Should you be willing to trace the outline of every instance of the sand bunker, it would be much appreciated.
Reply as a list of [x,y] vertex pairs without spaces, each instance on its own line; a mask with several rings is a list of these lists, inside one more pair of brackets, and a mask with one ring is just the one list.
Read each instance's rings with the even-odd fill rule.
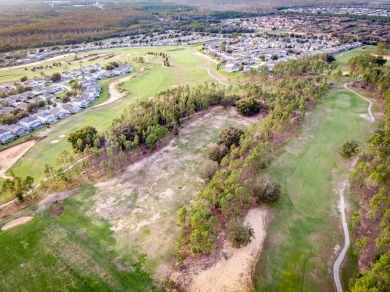
[[9,222],[6,224],[2,226],[1,230],[4,231],[8,230],[15,227],[19,226],[31,221],[34,218],[31,216],[24,216]]
[[7,170],[11,168],[35,143],[35,141],[27,141],[27,142],[16,145],[0,152],[0,177],[7,178],[5,174]]
[[67,135],[64,134],[62,134],[57,137],[62,138],[63,138]]
[[[251,278],[252,269],[257,257],[262,249],[266,233],[266,220],[267,210],[262,208],[257,208],[249,211],[244,221],[249,224],[254,230],[254,237],[251,242],[245,247],[237,249],[232,247],[227,241],[224,244],[223,256],[219,257],[218,261],[208,269],[197,271],[190,269],[189,274],[184,275],[185,272],[177,272],[172,275],[172,280],[181,284],[180,287],[188,287],[187,291],[203,291],[207,292],[218,291],[249,291],[253,290]],[[196,268],[196,261],[194,265]]]
[[59,142],[59,140],[54,140],[50,141],[51,144],[55,144]]

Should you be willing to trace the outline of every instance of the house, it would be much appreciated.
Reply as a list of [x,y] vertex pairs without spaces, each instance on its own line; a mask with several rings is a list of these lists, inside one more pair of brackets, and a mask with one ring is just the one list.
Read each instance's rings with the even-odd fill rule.
[[11,132],[14,135],[18,137],[24,136],[30,132],[30,129],[19,125],[14,124],[12,125],[6,126],[5,128]]
[[35,130],[44,126],[44,124],[36,117],[29,116],[22,119],[18,122],[18,124],[31,130]]
[[230,72],[235,72],[240,70],[241,68],[241,66],[240,66],[235,63],[227,63],[224,68],[225,68],[225,71]]
[[37,114],[36,113],[36,117],[43,123],[48,124],[52,124],[56,122],[57,122],[57,117],[51,113],[45,112],[41,112]]
[[27,110],[28,104],[23,102],[19,102],[15,104],[15,107],[22,110]]
[[0,142],[1,144],[5,144],[13,140],[14,140],[15,136],[9,130],[4,127],[1,127],[0,130]]
[[79,107],[68,104],[64,104],[63,103],[62,108],[68,111],[73,114],[80,112],[82,110]]
[[55,108],[53,109],[52,109],[49,113],[55,116],[55,117],[59,119],[63,119],[71,115],[71,113],[70,111],[63,108]]
[[80,97],[78,98],[74,100],[73,99],[72,105],[80,108],[85,108],[91,105],[92,103],[92,101],[88,98],[90,97]]

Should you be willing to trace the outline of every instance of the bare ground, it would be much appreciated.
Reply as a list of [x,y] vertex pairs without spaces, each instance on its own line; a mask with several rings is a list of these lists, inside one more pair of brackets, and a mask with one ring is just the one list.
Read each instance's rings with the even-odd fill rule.
[[187,267],[172,274],[171,281],[175,282],[175,286],[186,291],[218,292],[221,291],[249,291],[253,290],[251,277],[253,266],[262,249],[266,233],[266,221],[268,210],[264,208],[250,209],[244,221],[254,229],[254,237],[250,243],[246,246],[241,248],[235,248],[231,246],[227,240],[224,241],[223,246],[218,257],[213,257],[209,260],[214,261],[210,267],[203,269],[205,262],[205,258],[199,258],[196,260],[191,259]]
[[6,172],[37,142],[33,141],[27,141],[27,142],[19,144],[7,149],[0,152],[0,177],[7,178]]
[[134,255],[146,253],[148,258],[144,268],[154,275],[157,280],[163,282],[169,277],[175,261],[174,252],[179,230],[176,225],[177,219],[177,211],[183,204],[188,204],[193,196],[203,187],[204,183],[199,177],[198,170],[202,163],[207,160],[207,150],[209,145],[217,140],[220,130],[230,125],[241,126],[248,125],[251,121],[243,118],[234,111],[217,108],[180,130],[179,134],[165,147],[140,161],[134,163],[120,176],[105,182],[96,184],[97,192],[93,198],[95,207],[90,213],[100,215],[109,221],[116,240],[116,248]]
[[12,221],[11,221],[6,224],[2,226],[1,230],[4,231],[8,230],[12,228],[14,228],[20,225],[22,225],[32,220],[34,218],[31,216],[24,216],[26,217],[21,217]]

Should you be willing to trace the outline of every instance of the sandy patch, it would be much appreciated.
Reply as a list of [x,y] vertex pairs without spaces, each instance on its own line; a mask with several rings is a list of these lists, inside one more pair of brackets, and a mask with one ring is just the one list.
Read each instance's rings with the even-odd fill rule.
[[7,170],[11,168],[36,142],[34,141],[28,141],[20,144],[7,149],[0,152],[0,177],[7,178],[5,174]]
[[62,138],[63,138],[67,135],[64,134],[62,134],[57,137]]
[[185,272],[175,272],[171,277],[174,282],[180,283],[180,287],[189,287],[184,290],[191,291],[200,291],[204,292],[221,291],[249,291],[253,290],[251,277],[253,266],[258,256],[262,249],[266,233],[266,224],[267,210],[263,208],[257,208],[249,211],[244,221],[249,224],[254,230],[254,237],[251,242],[245,247],[237,249],[232,247],[226,240],[222,253],[215,264],[208,268],[203,270],[196,270],[196,260],[194,263],[194,267]]
[[9,222],[6,224],[2,226],[1,230],[4,231],[5,231],[18,226],[21,225],[22,225],[32,220],[34,218],[31,216],[24,216]]
[[50,144],[55,144],[59,142],[59,140],[52,140],[51,139]]
[[[382,57],[386,60],[390,60],[390,56],[388,55],[382,55]],[[370,54],[373,56],[378,57],[381,55],[375,54]]]

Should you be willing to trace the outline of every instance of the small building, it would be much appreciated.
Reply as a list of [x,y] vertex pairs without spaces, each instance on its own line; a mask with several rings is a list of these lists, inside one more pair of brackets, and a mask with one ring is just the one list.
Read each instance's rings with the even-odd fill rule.
[[9,125],[5,127],[8,130],[14,135],[18,137],[24,136],[30,132],[30,129],[16,124],[12,124],[14,125]]
[[29,116],[22,119],[18,122],[18,124],[31,130],[35,130],[44,126],[44,124],[36,117]]
[[56,116],[49,112],[41,112],[36,115],[36,117],[43,123],[48,124],[52,124],[58,121]]
[[4,127],[0,127],[0,142],[1,144],[5,144],[9,142],[14,140],[15,139],[15,135],[12,134],[9,130]]

